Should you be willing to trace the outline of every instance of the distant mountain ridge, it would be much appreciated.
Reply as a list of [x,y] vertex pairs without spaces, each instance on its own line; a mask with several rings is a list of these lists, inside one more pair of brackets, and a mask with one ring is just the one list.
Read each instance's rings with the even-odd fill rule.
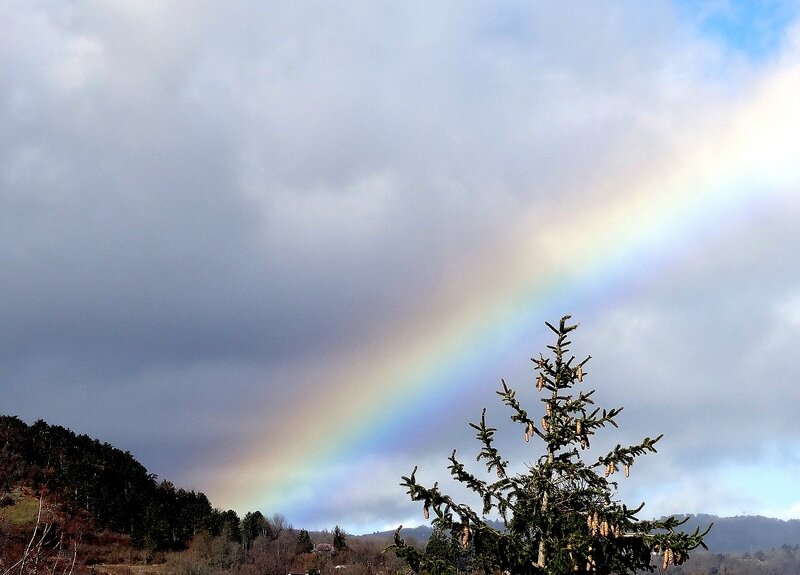
[[768,550],[786,545],[793,548],[800,545],[800,519],[784,520],[759,516],[745,516],[721,517],[705,514],[689,515],[689,519],[683,527],[687,530],[693,530],[697,527],[703,528],[713,522],[714,526],[705,539],[710,551],[717,553],[743,553]]
[[[792,548],[800,548],[800,519],[784,520],[759,516],[745,516],[723,517],[707,514],[678,514],[677,517],[689,517],[682,529],[692,532],[695,528],[705,529],[710,523],[714,524],[709,534],[705,537],[705,541],[712,553],[750,553],[788,546]],[[424,543],[430,536],[432,528],[423,525],[411,528],[403,528],[400,535],[404,538]],[[379,534],[387,537],[394,534],[390,531]]]

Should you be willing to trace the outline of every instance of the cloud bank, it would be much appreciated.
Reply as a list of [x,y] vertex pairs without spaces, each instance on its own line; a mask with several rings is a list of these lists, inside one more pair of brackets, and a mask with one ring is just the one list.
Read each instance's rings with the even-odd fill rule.
[[[295,524],[311,528],[341,525],[354,532],[422,521],[396,484],[417,463],[436,480],[452,447],[472,453],[467,423],[491,403],[500,376],[521,388],[531,382],[527,358],[544,348],[544,322],[571,311],[583,325],[575,344],[594,357],[591,381],[604,402],[624,405],[623,439],[666,432],[661,454],[646,462],[621,495],[652,500],[651,512],[771,513],[798,507],[779,479],[797,475],[798,426],[793,411],[797,372],[791,361],[800,328],[799,271],[795,256],[800,197],[791,158],[796,145],[798,36],[790,3],[759,31],[730,27],[738,12],[690,11],[681,3],[544,6],[521,3],[349,3],[335,8],[325,2],[217,3],[6,2],[0,9],[0,338],[3,412],[69,426],[129,450],[157,475],[208,493],[216,506],[284,513]],[[497,336],[442,376],[423,348],[451,359],[479,330]],[[501,318],[518,318],[481,323],[490,309]]]

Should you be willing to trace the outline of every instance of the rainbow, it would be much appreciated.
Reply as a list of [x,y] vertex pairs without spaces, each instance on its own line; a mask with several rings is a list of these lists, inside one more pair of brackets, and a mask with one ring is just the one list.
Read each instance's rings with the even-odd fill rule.
[[319,472],[364,451],[377,449],[392,435],[402,432],[411,413],[455,393],[464,377],[486,368],[488,358],[498,358],[511,343],[531,336],[531,329],[578,306],[600,305],[634,282],[649,282],[706,243],[736,235],[754,205],[780,208],[781,203],[798,197],[800,163],[794,155],[800,146],[800,69],[788,66],[764,76],[745,100],[708,114],[703,124],[681,131],[671,151],[648,164],[610,177],[606,172],[585,185],[591,194],[580,194],[585,204],[546,215],[529,213],[496,245],[491,245],[470,270],[458,272],[417,315],[345,355],[324,360],[311,376],[325,382],[326,395],[297,401],[297,409],[280,421],[271,421],[262,438],[292,428],[292,435],[273,442],[256,441],[234,457],[230,472],[208,490],[212,496],[239,509],[279,510],[311,500],[324,474]]

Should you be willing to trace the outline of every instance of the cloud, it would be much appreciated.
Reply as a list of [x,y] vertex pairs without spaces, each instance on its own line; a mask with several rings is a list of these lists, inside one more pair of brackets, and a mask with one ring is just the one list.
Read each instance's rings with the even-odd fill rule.
[[[551,271],[580,255],[563,251],[561,236],[583,237],[573,224],[591,212],[613,221],[653,197],[653,179],[662,171],[687,171],[683,151],[723,130],[765,82],[795,65],[791,29],[779,44],[785,49],[765,66],[743,60],[670,3],[602,6],[457,3],[336,6],[321,2],[259,4],[240,2],[112,5],[88,1],[37,6],[13,1],[0,8],[0,64],[0,351],[5,409],[31,420],[41,417],[128,448],[158,474],[201,490],[262,444],[281,440],[258,434],[319,395],[336,397],[331,366],[360,365],[392,333],[429,337],[431,320],[471,300],[474,285],[501,286],[536,264]],[[644,263],[619,293],[578,308],[602,397],[625,405],[630,437],[668,430],[664,456],[677,464],[681,450],[710,473],[723,458],[753,451],[776,434],[793,437],[791,349],[797,334],[796,194],[792,178],[770,204],[748,205],[702,235],[691,221],[669,238],[677,242],[699,241],[665,264]],[[506,365],[483,365],[450,402],[420,406],[414,445],[388,441],[371,480],[357,478],[326,502],[319,516],[294,519],[356,526],[383,525],[380,514],[411,517],[394,478],[416,459],[442,467],[451,447],[469,448],[466,426],[494,396],[477,381],[527,381],[529,356],[544,339],[510,345]],[[214,488],[215,504],[226,506],[235,498],[222,486]],[[345,482],[343,469],[319,470]],[[751,422],[755,410],[771,414]]]

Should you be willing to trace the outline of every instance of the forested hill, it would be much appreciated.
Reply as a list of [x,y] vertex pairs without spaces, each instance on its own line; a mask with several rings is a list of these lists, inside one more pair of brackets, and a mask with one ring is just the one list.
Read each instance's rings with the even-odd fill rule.
[[239,530],[239,519],[235,512],[215,510],[203,493],[175,488],[169,481],[160,481],[129,453],[84,435],[78,435],[69,429],[39,420],[30,426],[17,417],[0,415],[0,497],[17,487],[26,487],[54,502],[70,514],[88,513],[97,527],[131,535],[135,544],[155,549],[178,549],[201,529],[214,534],[226,529]]

